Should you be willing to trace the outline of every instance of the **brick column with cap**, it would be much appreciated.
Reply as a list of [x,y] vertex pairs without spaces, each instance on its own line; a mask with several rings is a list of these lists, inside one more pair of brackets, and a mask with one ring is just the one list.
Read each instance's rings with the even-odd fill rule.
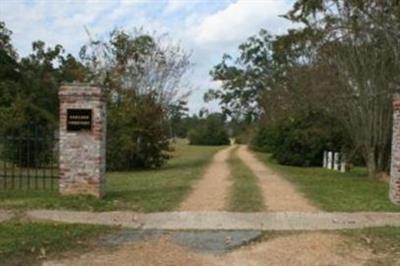
[[400,94],[395,94],[393,102],[393,129],[392,146],[391,167],[390,190],[390,198],[393,203],[400,206]]
[[105,195],[105,180],[106,158],[105,152],[106,130],[106,103],[104,95],[101,88],[87,84],[72,83],[62,85],[59,90],[60,110],[60,126],[59,185],[59,190],[62,195],[92,195],[99,198]]

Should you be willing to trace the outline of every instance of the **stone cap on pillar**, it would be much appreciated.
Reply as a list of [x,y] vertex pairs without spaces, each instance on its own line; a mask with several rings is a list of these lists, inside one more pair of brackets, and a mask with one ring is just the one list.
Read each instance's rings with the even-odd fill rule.
[[58,95],[60,99],[66,98],[71,99],[77,98],[81,100],[85,98],[91,99],[92,100],[105,101],[105,95],[103,89],[99,86],[94,84],[73,82],[74,83],[62,83],[59,89]]

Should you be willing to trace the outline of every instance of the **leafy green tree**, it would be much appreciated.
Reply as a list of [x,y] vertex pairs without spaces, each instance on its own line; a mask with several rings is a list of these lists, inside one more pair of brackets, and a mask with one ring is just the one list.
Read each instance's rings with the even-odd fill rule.
[[[300,113],[311,113],[322,110],[337,121],[346,133],[343,137],[350,140],[352,148],[362,153],[371,177],[375,177],[377,172],[387,171],[389,164],[392,114],[391,101],[393,93],[400,90],[400,45],[400,5],[398,0],[381,1],[377,0],[362,1],[358,0],[345,1],[341,0],[318,0],[312,1],[298,0],[285,17],[295,22],[303,23],[304,27],[290,31],[284,35],[266,38],[262,31],[257,37],[252,37],[239,48],[240,55],[235,61],[226,55],[221,64],[217,65],[211,73],[214,78],[222,82],[222,90],[209,93],[212,97],[220,99],[222,106],[230,112],[236,109],[240,115],[240,108],[259,110],[258,121],[264,127],[286,119],[290,121]],[[227,61],[234,62],[227,65]]]
[[[29,56],[19,59],[17,53],[13,47],[11,41],[11,36],[12,32],[6,28],[4,23],[0,22],[0,119],[1,121],[0,132],[5,135],[17,135],[28,137],[38,134],[44,139],[40,146],[36,148],[36,154],[27,152],[28,146],[33,147],[32,140],[27,140],[15,142],[7,141],[3,143],[3,147],[6,151],[2,153],[7,155],[9,160],[26,166],[31,165],[38,160],[50,161],[50,155],[52,151],[52,145],[50,142],[53,138],[54,132],[57,128],[58,114],[58,98],[57,94],[60,83],[64,81],[78,80],[78,71],[73,72],[72,69],[76,68],[83,72],[83,66],[70,55],[65,59],[63,55],[64,51],[61,45],[57,45],[53,48],[46,48],[45,42],[37,41],[32,44],[33,51]],[[67,65],[71,62],[75,62],[75,66]]]
[[20,67],[17,61],[17,54],[11,43],[11,38],[12,32],[6,28],[4,22],[0,22],[0,113],[1,117],[2,125],[0,130],[4,130],[6,125],[6,121],[10,121],[12,117],[17,118],[16,113],[11,111],[10,108],[17,93],[20,89],[19,87],[19,83],[22,77],[20,73]]
[[188,110],[189,110],[187,106],[187,101],[181,100],[177,102],[172,104],[171,103],[168,109],[169,109],[168,116],[170,131],[170,137],[174,138],[177,137],[186,137],[186,131],[183,118],[187,115]]
[[198,115],[195,114],[191,116],[186,116],[181,119],[177,127],[176,128],[176,135],[179,137],[183,138],[187,138],[190,130],[196,127],[201,119]]
[[220,113],[212,113],[214,114],[209,114],[206,118],[199,120],[196,126],[191,129],[188,134],[189,141],[191,145],[228,145],[230,142],[228,133],[225,127],[225,116]]
[[[332,117],[318,101],[327,95],[315,79],[317,73],[331,68],[314,63],[310,58],[315,50],[312,44],[314,40],[320,40],[320,35],[316,32],[307,30],[301,31],[290,30],[287,34],[279,36],[271,36],[264,29],[256,36],[250,37],[245,43],[239,46],[239,56],[234,60],[229,57],[225,56],[222,63],[216,66],[211,73],[213,78],[222,82],[222,88],[218,91],[212,91],[205,97],[217,98],[227,114],[231,115],[233,121],[238,124],[246,125],[239,134],[236,132],[238,143],[250,138],[246,134],[253,134],[253,146],[273,153],[281,163],[297,165],[311,165],[320,164],[322,151],[328,144],[332,136],[338,136],[344,139],[340,141],[336,140],[335,143],[350,146],[346,140],[348,136],[341,123],[333,119],[338,125],[332,128],[332,122],[327,119],[316,119],[319,116],[313,114],[327,114]],[[342,130],[344,134],[335,134],[338,129]],[[336,151],[344,148],[335,146]],[[253,126],[257,130],[251,130],[249,125]],[[233,62],[228,66],[227,59]],[[312,118],[316,120],[314,125]],[[322,143],[326,141],[326,146]]]
[[[168,152],[170,151],[167,127],[163,123],[163,119],[164,111],[161,105],[156,101],[157,95],[155,94],[138,95],[129,91],[124,94],[124,100],[109,106],[108,113],[109,118],[108,120],[107,149],[107,156],[108,160],[107,165],[108,169],[113,170],[119,170],[137,168],[151,168],[160,167],[169,157]],[[132,102],[136,103],[133,106]]]
[[320,166],[324,150],[330,150],[343,152],[347,152],[350,144],[345,137],[345,132],[335,119],[321,112],[313,112],[309,113],[299,113],[290,117],[289,119],[283,119],[266,126],[259,127],[252,141],[252,145],[255,149],[271,153],[273,157],[281,164],[300,166]]
[[65,57],[60,58],[60,62],[61,60],[59,71],[60,69],[60,80],[71,83],[72,82],[83,82],[87,81],[89,74],[89,70],[80,62],[73,56],[69,54]]
[[252,121],[259,116],[261,111],[258,104],[263,91],[270,86],[274,68],[272,54],[272,46],[273,38],[266,30],[261,30],[259,34],[251,37],[244,43],[239,46],[239,50],[240,56],[234,60],[230,55],[225,54],[220,64],[216,65],[210,73],[214,81],[218,81],[222,82],[222,90],[210,90],[205,96],[205,100],[208,101],[216,99],[220,100],[220,104],[224,113],[237,118]]
[[184,110],[184,104],[178,90],[182,85],[183,78],[190,65],[189,56],[180,46],[158,36],[154,36],[140,30],[131,33],[121,30],[114,30],[108,40],[92,41],[81,49],[81,58],[90,71],[89,79],[104,86],[108,100],[108,127],[107,142],[108,168],[120,170],[141,167],[159,167],[165,163],[168,157],[169,147],[170,127],[178,120]]
[[346,127],[355,146],[361,151],[368,168],[370,177],[375,177],[378,172],[387,171],[389,167],[392,113],[391,104],[393,92],[400,91],[400,3],[396,0],[383,1],[375,0],[362,1],[358,0],[345,1],[339,0],[322,0],[308,1],[300,0],[295,2],[293,9],[286,16],[293,21],[305,24],[303,30],[319,34],[320,39],[312,40],[313,54],[307,57],[312,64],[318,64],[323,69],[331,69],[331,71],[319,71],[319,80],[324,83],[324,95],[319,98],[321,102]]

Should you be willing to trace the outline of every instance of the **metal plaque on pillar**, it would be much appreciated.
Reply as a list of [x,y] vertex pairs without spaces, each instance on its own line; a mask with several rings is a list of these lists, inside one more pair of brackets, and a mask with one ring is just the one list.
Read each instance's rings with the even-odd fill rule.
[[92,109],[67,109],[67,131],[82,131],[82,130],[86,131],[90,131],[92,127]]

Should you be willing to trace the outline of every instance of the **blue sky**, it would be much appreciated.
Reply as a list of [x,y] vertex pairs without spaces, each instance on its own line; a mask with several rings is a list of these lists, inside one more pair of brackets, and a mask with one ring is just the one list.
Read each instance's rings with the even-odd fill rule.
[[13,31],[13,43],[21,56],[27,55],[31,50],[31,43],[35,40],[43,40],[49,45],[62,44],[67,52],[78,55],[79,48],[89,40],[84,28],[86,26],[94,36],[103,36],[116,27],[128,30],[143,26],[145,30],[166,33],[175,41],[180,42],[185,49],[192,52],[193,69],[187,78],[193,86],[193,92],[189,99],[189,106],[192,113],[205,106],[211,111],[219,110],[215,103],[205,105],[202,100],[204,92],[211,88],[218,88],[219,84],[211,82],[208,74],[211,68],[220,61],[223,53],[234,53],[238,45],[251,35],[256,34],[260,28],[264,28],[274,34],[284,33],[289,27],[294,27],[289,22],[278,16],[287,12],[293,4],[293,0],[121,0],[49,0],[45,1],[33,0],[0,0],[0,20],[4,20],[8,28]]

